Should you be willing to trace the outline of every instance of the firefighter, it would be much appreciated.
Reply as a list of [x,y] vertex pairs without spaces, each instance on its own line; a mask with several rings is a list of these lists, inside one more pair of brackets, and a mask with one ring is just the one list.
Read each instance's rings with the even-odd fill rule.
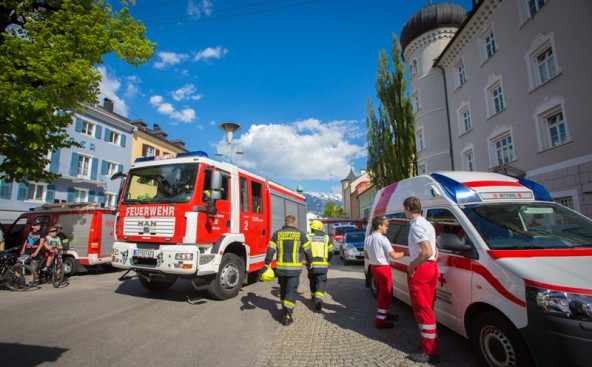
[[321,221],[317,220],[313,220],[310,224],[311,232],[307,236],[310,245],[305,249],[307,257],[311,261],[308,265],[308,276],[313,303],[316,310],[322,310],[322,302],[327,281],[328,265],[330,259],[332,255],[333,244],[328,235],[323,230],[323,225]]
[[273,234],[268,245],[265,261],[265,265],[268,267],[277,251],[276,267],[280,289],[280,299],[282,307],[281,323],[285,326],[290,325],[293,321],[293,312],[295,305],[300,275],[302,271],[302,261],[304,254],[304,250],[310,245],[305,233],[301,231],[295,226],[296,220],[293,215],[288,215],[285,219],[285,225]]
[[434,313],[434,305],[438,275],[436,239],[435,230],[432,224],[421,215],[421,201],[415,197],[407,197],[403,203],[405,214],[411,220],[408,238],[410,261],[408,268],[408,283],[410,298],[414,314],[420,333],[420,345],[421,353],[412,354],[408,357],[413,361],[419,363],[439,363],[439,344],[436,329],[436,321]]

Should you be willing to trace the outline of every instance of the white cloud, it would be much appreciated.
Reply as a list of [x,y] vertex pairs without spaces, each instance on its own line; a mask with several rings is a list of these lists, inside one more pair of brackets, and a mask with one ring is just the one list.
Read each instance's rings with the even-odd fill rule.
[[209,0],[203,0],[196,5],[193,0],[190,0],[188,3],[187,10],[187,14],[192,16],[201,17],[203,13],[203,15],[209,16],[212,14],[213,8],[213,3]]
[[218,47],[214,48],[209,47],[195,54],[193,61],[198,61],[204,59],[213,59],[211,58],[219,59],[223,56],[228,53],[228,49],[221,47],[223,46],[216,46]]
[[190,55],[180,53],[168,52],[158,52],[157,55],[160,59],[153,64],[156,69],[163,69],[171,65],[175,65],[180,63],[188,59]]
[[165,102],[163,97],[159,95],[155,95],[150,98],[149,103],[156,108],[157,112],[163,115],[167,116],[172,119],[172,124],[176,124],[180,122],[185,123],[189,123],[193,121],[196,117],[195,110],[189,108],[185,108],[179,111],[174,107],[171,103]]
[[316,119],[307,119],[287,125],[274,124],[266,125],[252,125],[247,132],[234,140],[241,147],[245,154],[234,158],[238,164],[246,168],[255,169],[271,177],[301,180],[315,179],[322,180],[340,180],[348,174],[350,167],[350,161],[362,157],[366,154],[366,148],[352,143],[347,140],[347,133],[358,123],[354,121],[335,121],[327,123],[322,123]]
[[137,76],[130,76],[125,79],[126,85],[126,89],[124,95],[124,96],[128,98],[132,98],[140,92],[140,88],[139,86],[141,83],[141,79]]
[[117,95],[117,93],[121,87],[122,84],[115,74],[108,72],[106,66],[100,66],[96,69],[101,73],[101,81],[99,86],[100,92],[98,96],[99,104],[102,105],[104,98],[107,98],[114,102],[114,112],[122,116],[127,117],[129,111],[127,106],[124,100]]
[[172,92],[171,94],[174,100],[178,101],[187,100],[199,100],[204,96],[200,94],[196,94],[196,87],[192,84],[188,84]]

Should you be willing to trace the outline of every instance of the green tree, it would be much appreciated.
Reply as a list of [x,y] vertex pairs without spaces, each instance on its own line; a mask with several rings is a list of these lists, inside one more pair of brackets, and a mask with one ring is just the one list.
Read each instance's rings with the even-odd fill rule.
[[345,216],[344,211],[343,213],[343,208],[339,206],[334,202],[328,202],[322,214],[322,217],[327,218],[344,218]]
[[101,75],[94,67],[103,63],[103,55],[114,52],[117,57],[132,65],[137,66],[151,59],[157,46],[146,38],[144,25],[129,14],[127,6],[134,4],[134,0],[121,0],[122,9],[116,13],[107,0],[0,0],[0,157],[0,179],[21,181],[25,179],[50,182],[60,177],[44,169],[49,162],[47,153],[78,144],[71,141],[65,130],[72,122],[72,113],[82,111],[84,104],[96,103]]
[[379,189],[397,181],[416,175],[416,166],[414,120],[410,98],[406,95],[407,83],[404,72],[403,63],[400,56],[400,45],[397,37],[393,34],[393,41],[391,53],[392,65],[392,70],[386,51],[382,50],[379,55],[376,88],[377,96],[380,103],[377,117],[371,100],[367,101],[368,158],[367,167],[372,183]]

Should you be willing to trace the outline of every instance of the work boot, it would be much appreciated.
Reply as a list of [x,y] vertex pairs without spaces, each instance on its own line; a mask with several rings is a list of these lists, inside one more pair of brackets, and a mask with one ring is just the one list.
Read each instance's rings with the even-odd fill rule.
[[396,321],[398,319],[399,315],[395,314],[389,314],[388,316],[387,314],[386,320],[389,321]]
[[291,312],[287,311],[289,310],[284,310],[281,321],[282,325],[287,326],[291,325],[293,322],[293,318]]
[[433,364],[441,362],[439,357],[440,356],[427,354],[422,352],[423,353],[419,353],[411,354],[407,357],[414,362],[419,363],[428,363]]
[[386,323],[375,324],[375,328],[378,329],[389,329],[394,327],[394,324],[391,322],[384,322]]
[[319,311],[322,309],[322,300],[317,298],[316,298],[314,299],[313,300],[315,309]]

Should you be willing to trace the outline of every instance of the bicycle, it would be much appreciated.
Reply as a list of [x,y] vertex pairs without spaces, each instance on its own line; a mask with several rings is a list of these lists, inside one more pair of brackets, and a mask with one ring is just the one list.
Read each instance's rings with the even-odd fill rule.
[[42,284],[51,281],[54,288],[58,288],[63,282],[64,278],[64,268],[62,260],[62,250],[56,250],[56,254],[53,261],[51,265],[47,271],[43,271],[41,270],[45,263],[45,259],[37,260],[39,261],[39,265],[35,267],[37,276],[38,284]]
[[12,291],[24,291],[29,289],[36,283],[37,279],[34,268],[23,263],[19,263],[19,257],[8,251],[0,254],[0,284],[4,284]]

